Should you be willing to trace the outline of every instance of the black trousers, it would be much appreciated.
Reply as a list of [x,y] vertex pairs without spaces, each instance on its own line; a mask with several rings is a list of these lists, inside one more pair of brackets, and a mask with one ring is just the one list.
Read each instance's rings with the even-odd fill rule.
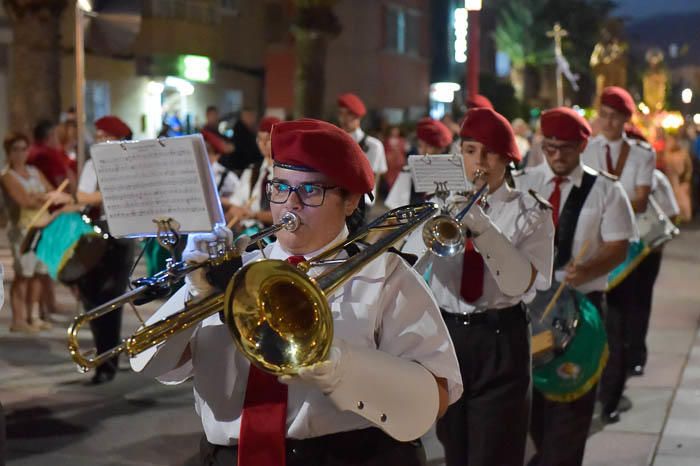
[[[83,306],[86,311],[105,303],[117,297],[126,292],[129,282],[129,275],[134,256],[134,245],[132,240],[124,239],[110,239],[110,243],[101,263],[86,276],[78,282],[79,293]],[[106,314],[90,322],[97,352],[100,353],[112,348],[120,343],[122,315],[122,308]],[[118,367],[118,355],[98,367],[95,371],[115,373]]]
[[609,412],[616,410],[623,393],[627,377],[628,362],[627,337],[629,326],[629,320],[633,318],[637,302],[636,295],[640,292],[637,280],[637,275],[633,272],[615,288],[606,294],[607,305],[606,330],[608,339],[609,359],[600,381],[599,396],[604,411]]
[[[286,439],[287,451],[286,466],[426,466],[426,458],[422,443],[418,440],[411,442],[399,442],[377,428],[367,429],[345,432],[302,440]],[[200,443],[200,458],[202,466],[237,466],[238,446],[222,446],[210,444],[204,436]]]
[[443,314],[456,350],[464,386],[464,394],[458,401],[449,407],[446,413],[437,423],[437,436],[444,447],[447,466],[523,466],[528,427],[531,396],[531,376],[530,331],[526,311],[522,304],[507,309],[486,311],[485,316],[491,317],[485,322],[467,323],[454,316]]
[[662,251],[656,251],[649,254],[638,266],[633,273],[638,284],[636,293],[637,303],[631,318],[627,320],[627,344],[628,348],[627,367],[632,368],[638,365],[645,366],[647,361],[646,339],[652,307],[654,285],[660,269],[662,257]]
[[[597,392],[597,384],[582,397],[572,402],[562,403],[546,399],[537,389],[533,390],[533,399],[531,417],[530,435],[536,447],[537,453],[530,462],[528,466],[580,466],[583,460],[585,446],[593,415]],[[605,314],[605,298],[603,292],[594,292],[586,295],[601,313],[602,318]]]

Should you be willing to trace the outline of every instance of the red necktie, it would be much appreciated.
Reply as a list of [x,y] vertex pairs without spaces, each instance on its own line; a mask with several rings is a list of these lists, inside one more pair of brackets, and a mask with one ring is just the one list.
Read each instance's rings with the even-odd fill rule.
[[[287,397],[287,386],[279,382],[276,376],[266,373],[251,364],[249,372],[248,380],[242,414],[242,418],[238,442],[238,466],[286,466],[286,449],[285,445],[286,429]],[[290,256],[286,261],[294,265],[305,260],[304,256]]]
[[609,145],[607,143],[606,146],[606,158],[607,172],[611,174],[614,174],[614,169],[612,161],[611,153],[611,149]]
[[558,176],[553,179],[555,184],[554,189],[551,194],[548,200],[552,206],[552,217],[555,228],[556,228],[558,224],[560,207],[561,199],[561,191],[560,186],[563,182],[567,181],[567,178]]
[[463,260],[463,265],[460,292],[461,296],[467,302],[473,302],[479,299],[483,293],[484,271],[484,262],[482,257],[474,248],[473,241],[467,238]]

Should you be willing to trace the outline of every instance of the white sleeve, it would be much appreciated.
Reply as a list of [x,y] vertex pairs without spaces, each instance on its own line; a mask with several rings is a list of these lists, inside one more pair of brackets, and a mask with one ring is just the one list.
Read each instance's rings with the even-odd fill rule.
[[657,186],[654,192],[654,196],[664,213],[670,218],[672,218],[680,214],[680,210],[676,198],[669,180],[662,172],[655,170],[655,178],[657,182]]
[[377,174],[383,174],[388,171],[388,167],[386,159],[385,151],[382,143],[374,138],[367,143],[371,143],[370,150],[371,156],[368,154],[373,171]]
[[651,187],[653,182],[653,174],[655,167],[655,153],[652,151],[640,151],[640,155],[644,156],[643,162],[638,171],[635,181],[635,187],[642,186],[646,186]]
[[241,176],[238,181],[236,188],[233,194],[230,199],[233,204],[238,206],[242,206],[246,205],[250,196],[251,188],[252,169],[248,168],[242,172]]
[[551,210],[535,206],[526,210],[523,216],[517,221],[523,221],[528,224],[522,226],[523,235],[514,246],[527,258],[537,271],[537,276],[534,283],[535,289],[542,290],[550,289],[551,283],[554,249],[554,235],[555,231],[551,214]]
[[78,191],[86,193],[95,193],[98,189],[98,182],[93,160],[92,159],[88,159],[83,166],[78,185]]
[[[636,227],[635,216],[629,199],[620,182],[614,181],[607,195],[604,203],[601,227],[601,238],[606,242],[625,240],[633,240],[636,236]],[[599,179],[595,183],[608,181]]]
[[384,203],[387,208],[392,209],[409,204],[410,200],[412,183],[411,173],[403,171],[398,174],[398,175],[387,196]]
[[447,379],[450,403],[456,402],[464,391],[458,362],[453,344],[439,310],[438,304],[423,279],[402,260],[398,255],[390,253],[387,262],[387,277],[379,302],[381,322],[377,349],[401,358],[416,361],[428,370],[436,377]]

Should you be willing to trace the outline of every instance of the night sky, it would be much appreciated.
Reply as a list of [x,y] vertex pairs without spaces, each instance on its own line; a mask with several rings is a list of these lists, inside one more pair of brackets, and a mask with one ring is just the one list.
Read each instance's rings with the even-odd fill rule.
[[615,13],[621,16],[629,17],[631,19],[638,19],[663,14],[674,14],[688,12],[700,12],[700,1],[695,0],[613,0],[619,5]]

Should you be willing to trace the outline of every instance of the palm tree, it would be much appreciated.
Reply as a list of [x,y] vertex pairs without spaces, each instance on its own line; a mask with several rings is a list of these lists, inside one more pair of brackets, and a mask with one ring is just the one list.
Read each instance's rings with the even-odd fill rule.
[[12,25],[13,39],[11,50],[10,83],[10,126],[14,129],[28,132],[39,119],[45,118],[56,119],[60,111],[60,26],[61,14],[68,4],[68,0],[3,0],[3,5]]
[[295,102],[294,107],[294,118],[310,117],[321,118],[323,109],[323,99],[325,88],[325,69],[327,45],[329,40],[337,36],[341,30],[340,22],[333,11],[333,7],[337,0],[295,0],[296,17],[292,27],[292,32],[295,39],[296,57],[296,65],[294,87]]
[[509,0],[502,8],[498,17],[498,24],[493,35],[496,46],[501,51],[507,54],[511,62],[511,81],[518,99],[530,98],[537,90],[528,85],[528,80],[533,74],[530,70],[535,67],[555,62],[552,45],[546,38],[546,32],[551,26],[539,20],[547,2],[546,0]]

